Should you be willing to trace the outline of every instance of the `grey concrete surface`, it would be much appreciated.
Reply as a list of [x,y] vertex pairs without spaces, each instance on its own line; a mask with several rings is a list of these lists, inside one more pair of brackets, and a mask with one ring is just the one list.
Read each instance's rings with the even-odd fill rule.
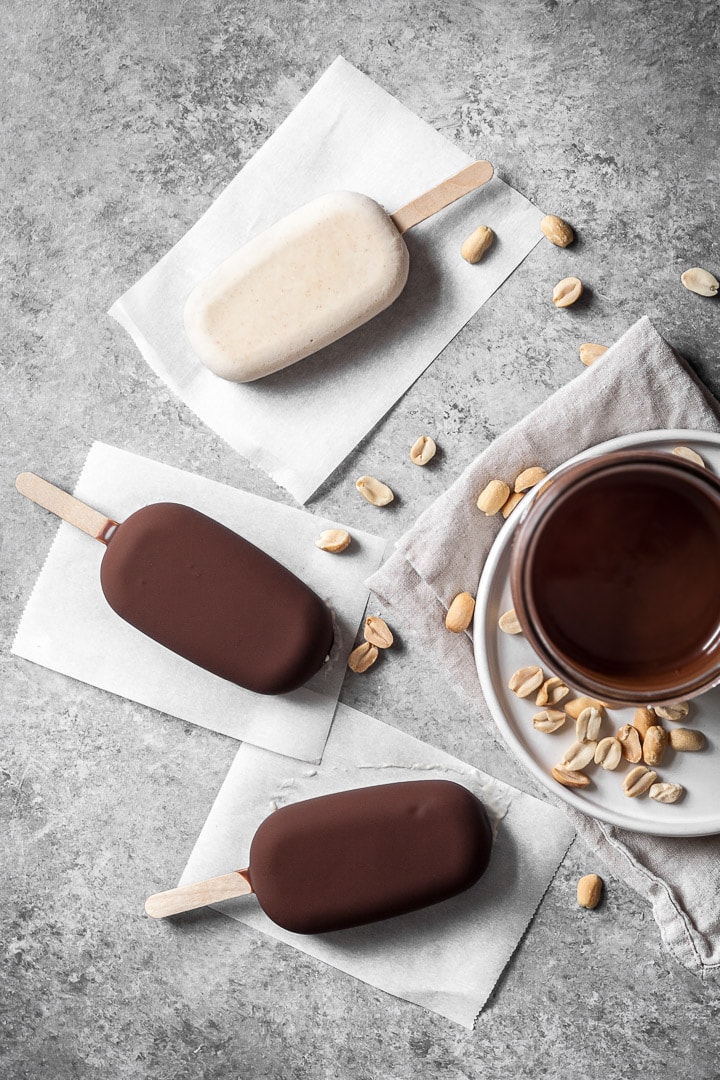
[[[492,438],[579,371],[578,345],[587,340],[608,343],[645,313],[718,393],[720,303],[686,293],[678,276],[690,264],[720,272],[718,213],[718,4],[712,0],[543,0],[393,0],[354,7],[337,0],[144,0],[5,1],[2,6],[2,408],[2,606],[0,1075],[9,1080],[256,1078],[533,1078],[718,1077],[718,984],[697,981],[663,952],[649,908],[622,883],[608,878],[606,901],[595,913],[580,912],[573,901],[577,875],[600,868],[581,844],[574,845],[473,1033],[388,996],[208,912],[157,925],[141,913],[145,894],[176,881],[236,749],[234,743],[16,659],[9,653],[14,629],[57,526],[48,514],[32,513],[11,488],[15,474],[27,467],[72,486],[93,437],[281,500],[290,498],[223,444],[156,379],[105,309],[182,235],[339,52],[470,153],[492,159],[500,174],[547,211],[568,217],[579,241],[565,252],[543,242],[317,495],[310,507],[355,525],[378,529],[377,510],[358,501],[352,480],[364,471],[384,476],[403,497],[381,524],[397,537]],[[342,699],[530,790],[533,784],[412,641],[411,628],[396,626],[402,644],[373,675],[347,677]],[[554,282],[575,272],[588,283],[588,299],[574,310],[558,313],[548,299]],[[424,430],[434,434],[442,451],[434,468],[418,471],[405,459],[408,446]]]

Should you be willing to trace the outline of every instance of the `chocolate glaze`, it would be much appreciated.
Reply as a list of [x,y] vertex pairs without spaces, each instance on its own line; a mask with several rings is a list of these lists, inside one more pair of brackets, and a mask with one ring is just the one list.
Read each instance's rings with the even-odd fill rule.
[[529,640],[554,672],[569,679],[571,685],[611,699],[640,703],[693,692],[692,687],[715,668],[720,674],[720,485],[712,475],[669,454],[631,452],[611,455],[570,468],[540,493],[518,530],[512,557],[513,598]]
[[456,783],[443,780],[422,780],[381,785],[319,797],[280,808],[262,823],[251,844],[249,878],[261,906],[270,919],[286,929],[298,933],[318,933],[343,929],[403,914],[446,899],[469,888],[480,878],[489,863],[493,835],[485,807],[471,792]]
[[132,514],[111,536],[101,566],[101,586],[108,602],[115,612],[149,637],[196,664],[247,689],[264,694],[281,694],[300,687],[320,668],[331,647],[333,638],[332,613],[319,597],[284,566],[222,524],[189,507],[173,503],[155,503]]

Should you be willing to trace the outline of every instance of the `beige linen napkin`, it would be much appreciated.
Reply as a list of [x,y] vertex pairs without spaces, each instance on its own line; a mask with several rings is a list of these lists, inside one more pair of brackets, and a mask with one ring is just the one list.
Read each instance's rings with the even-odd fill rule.
[[[444,614],[453,596],[463,588],[475,595],[483,564],[499,528],[496,520],[479,515],[475,505],[477,494],[491,477],[510,479],[525,467],[538,463],[550,470],[585,449],[617,436],[646,430],[680,428],[720,432],[720,405],[654,329],[646,317],[634,325],[603,357],[486,449],[435,504],[428,509],[399,543],[387,563],[369,579],[370,588],[396,617],[414,630],[471,696],[481,697],[470,636],[449,634],[443,629]],[[720,972],[720,836],[695,839],[660,838],[629,832],[592,819],[565,806],[578,832],[597,852],[611,870],[649,900],[665,943],[685,966],[701,977]],[[468,542],[458,546],[457,536],[464,536]]]

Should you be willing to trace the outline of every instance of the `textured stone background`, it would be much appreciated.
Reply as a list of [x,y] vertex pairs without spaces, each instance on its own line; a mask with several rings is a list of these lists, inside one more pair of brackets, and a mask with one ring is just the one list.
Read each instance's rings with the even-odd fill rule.
[[[277,499],[289,498],[235,454],[169,394],[104,311],[188,229],[339,52],[470,153],[493,160],[500,174],[547,211],[562,213],[577,227],[578,242],[565,252],[543,242],[321,491],[312,506],[347,523],[379,530],[377,510],[358,501],[352,480],[365,471],[384,476],[403,497],[381,520],[389,536],[399,536],[491,438],[580,371],[577,349],[585,339],[608,343],[645,313],[718,393],[719,303],[686,293],[678,274],[695,263],[720,273],[718,214],[718,4],[713,0],[576,0],[433,0],[349,6],[338,0],[268,0],[257,4],[200,0],[42,0],[2,3],[2,369],[2,735],[0,741],[0,819],[2,823],[0,1074],[13,1080],[88,1078],[381,1078],[718,1077],[718,989],[695,980],[664,953],[648,907],[620,883],[609,879],[606,903],[596,913],[581,913],[573,902],[577,875],[597,868],[579,843],[573,847],[473,1034],[206,912],[159,925],[141,914],[145,894],[176,881],[236,749],[236,744],[13,658],[9,650],[15,626],[57,526],[49,515],[33,512],[11,489],[15,473],[28,467],[71,486],[94,437]],[[405,642],[371,676],[348,676],[342,698],[511,781],[533,785],[498,744],[481,736],[478,718],[405,635]],[[567,313],[548,302],[553,283],[573,272],[588,282],[589,297]],[[433,432],[443,451],[433,469],[417,470],[406,459],[407,448],[421,431]]]

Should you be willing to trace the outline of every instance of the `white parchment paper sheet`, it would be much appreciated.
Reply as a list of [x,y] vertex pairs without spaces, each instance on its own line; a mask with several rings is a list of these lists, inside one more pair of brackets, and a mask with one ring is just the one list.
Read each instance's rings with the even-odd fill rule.
[[340,703],[320,766],[313,768],[245,745],[239,750],[183,873],[181,885],[247,867],[251,840],[259,824],[278,806],[336,791],[391,782],[442,777],[463,784],[484,801],[497,827],[490,867],[475,887],[449,901],[411,914],[367,926],[318,936],[293,935],[268,920],[252,895],[218,904],[217,909],[239,922],[269,934],[372,985],[471,1028],[517,946],[575,833],[563,813],[460,761],[377,720]]
[[[338,58],[277,130],[173,249],[114,304],[109,313],[128,330],[151,368],[212,429],[304,503],[399,398],[542,238],[539,225],[542,215],[528,200],[497,178],[405,235],[411,258],[410,279],[401,297],[387,310],[360,329],[297,365],[251,384],[231,384],[210,373],[194,355],[183,331],[183,306],[192,288],[238,247],[303,203],[330,190],[348,189],[368,194],[392,212],[468,164],[472,159],[342,58]],[[491,225],[498,238],[481,263],[471,267],[459,254],[463,239],[481,223]]]
[[[120,523],[132,512],[152,502],[175,501],[189,505],[219,520],[282,562],[326,600],[335,613],[336,638],[330,660],[304,688],[286,695],[269,697],[249,692],[194,665],[138,632],[113,612],[102,595],[98,573],[105,546],[66,523],[62,523],[23,615],[13,647],[15,654],[101,688],[210,729],[294,757],[316,762],[321,757],[346,669],[346,662],[369,595],[363,581],[382,559],[386,541],[353,528],[351,546],[339,556],[319,550],[313,542],[321,532],[337,523],[98,442],[93,444],[73,494]],[[42,510],[28,502],[28,527]]]

